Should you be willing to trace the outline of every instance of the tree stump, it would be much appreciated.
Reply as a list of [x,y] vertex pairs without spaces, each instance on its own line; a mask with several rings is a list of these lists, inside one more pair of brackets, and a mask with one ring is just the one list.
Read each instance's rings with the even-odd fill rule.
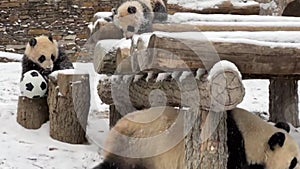
[[270,102],[269,105],[270,121],[277,123],[278,122],[288,122],[292,124],[293,126],[298,127],[299,125],[299,121],[298,116],[299,118],[298,107],[298,97],[297,88],[298,90],[297,80],[296,80],[292,78],[288,78],[278,77],[279,78],[274,78],[270,79],[269,94],[269,98]]
[[84,143],[86,140],[86,128],[88,115],[90,104],[90,95],[89,74],[82,74],[66,73],[62,71],[59,71],[57,77],[50,76],[49,87],[49,93],[48,100],[50,116],[50,136],[55,139],[61,141],[69,143],[76,144]]
[[48,108],[47,99],[46,97],[33,99],[28,98],[24,96],[19,96],[17,114],[17,122],[25,128],[30,129],[36,129],[40,128],[42,124],[49,120],[49,112]]

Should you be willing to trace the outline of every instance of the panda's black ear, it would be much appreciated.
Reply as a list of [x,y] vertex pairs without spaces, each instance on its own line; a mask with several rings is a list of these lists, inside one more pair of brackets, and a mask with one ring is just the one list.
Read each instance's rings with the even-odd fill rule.
[[129,6],[127,10],[129,14],[135,14],[137,10],[135,6]]
[[117,9],[115,8],[113,8],[111,9],[112,15],[116,15],[117,13]]
[[277,145],[281,147],[284,145],[285,139],[285,134],[281,132],[276,132],[276,133],[272,135],[268,142],[268,144],[271,150],[274,151],[276,146]]
[[285,122],[279,122],[275,124],[275,127],[285,130],[288,134],[290,132],[290,128],[289,124],[288,124]]
[[31,47],[33,47],[37,44],[37,40],[35,38],[31,38],[33,39],[30,39],[29,43]]
[[53,42],[53,38],[51,34],[48,36],[48,39],[52,42]]

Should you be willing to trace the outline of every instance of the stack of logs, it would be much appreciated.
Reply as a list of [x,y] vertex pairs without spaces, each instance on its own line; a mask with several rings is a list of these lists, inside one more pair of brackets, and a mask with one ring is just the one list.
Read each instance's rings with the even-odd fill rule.
[[[113,127],[117,120],[126,114],[136,110],[143,109],[155,106],[160,106],[189,107],[189,113],[186,113],[186,129],[185,145],[186,149],[185,156],[187,167],[192,169],[201,168],[215,169],[226,168],[227,160],[226,137],[226,111],[234,108],[242,101],[244,94],[244,89],[239,71],[235,66],[222,69],[222,64],[228,65],[231,62],[221,61],[216,52],[207,41],[203,41],[186,39],[181,39],[154,34],[144,36],[148,36],[149,42],[142,36],[137,39],[133,39],[130,47],[123,47],[127,45],[120,45],[121,47],[113,47],[109,50],[101,47],[101,40],[97,45],[94,63],[95,68],[98,73],[110,75],[108,79],[100,81],[98,87],[98,93],[102,101],[106,104],[110,105],[110,126]],[[212,135],[207,140],[203,141],[200,137],[204,125],[209,126],[204,130]],[[128,40],[121,39],[118,43],[128,43]],[[216,128],[209,128],[213,124]]]
[[[284,87],[292,87],[285,94],[286,101],[271,98],[279,94],[282,88],[276,83],[270,86],[270,103],[270,112],[283,114],[282,110],[286,108],[285,103],[296,103],[298,97],[290,97],[295,95],[294,85],[290,86],[295,80],[300,74],[300,68],[293,63],[298,63],[300,49],[292,46],[271,46],[252,43],[239,43],[227,41],[209,41],[202,36],[200,31],[299,31],[300,27],[296,25],[287,27],[279,24],[275,25],[259,24],[252,26],[224,24],[202,23],[193,25],[179,24],[153,24],[153,31],[177,32],[175,33],[152,33],[134,37],[129,48],[124,45],[117,45],[108,50],[101,47],[101,41],[97,44],[94,62],[94,66],[97,73],[110,75],[108,79],[99,82],[98,93],[103,102],[110,105],[110,127],[114,126],[117,120],[126,114],[135,110],[158,106],[190,107],[186,117],[189,124],[183,124],[188,128],[185,140],[185,153],[187,168],[192,169],[201,168],[214,169],[225,168],[227,160],[226,137],[226,115],[225,111],[233,108],[243,100],[244,90],[239,73],[240,71],[244,78],[275,78],[279,84],[290,82]],[[122,37],[121,31],[109,23],[100,28],[95,35],[113,34],[116,42],[126,41]],[[211,69],[221,60],[227,60],[237,65],[238,69],[229,69],[225,66],[223,71],[215,71]],[[211,137],[203,142],[201,135],[207,132],[207,126]],[[297,126],[297,121],[281,118],[286,120]],[[194,32],[187,39],[184,32]],[[98,41],[104,37],[98,36]],[[106,27],[110,28],[108,33]],[[216,128],[209,128],[216,125]],[[273,89],[276,84],[276,90]]]

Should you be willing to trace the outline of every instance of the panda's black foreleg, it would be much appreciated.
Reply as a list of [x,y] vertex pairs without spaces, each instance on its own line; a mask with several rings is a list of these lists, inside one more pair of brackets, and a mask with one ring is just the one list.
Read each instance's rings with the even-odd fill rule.
[[147,169],[147,168],[141,165],[137,164],[133,164],[129,165],[125,163],[124,163],[121,161],[114,161],[104,160],[102,163],[92,169]]

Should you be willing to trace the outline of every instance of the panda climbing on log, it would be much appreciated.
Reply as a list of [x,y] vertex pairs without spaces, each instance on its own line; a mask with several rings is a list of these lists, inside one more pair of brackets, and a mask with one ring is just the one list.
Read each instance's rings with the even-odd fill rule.
[[[58,46],[57,40],[56,42],[51,35],[47,36],[42,35],[31,39],[26,46],[24,55],[22,59],[22,73],[20,86],[21,94],[29,98],[35,98],[44,96],[46,92],[44,88],[40,90],[34,89],[41,86],[34,86],[34,84],[38,84],[42,83],[44,84],[42,77],[47,81],[49,76],[53,71],[67,69],[72,69],[74,68],[72,64],[69,60],[65,53]],[[29,71],[36,76],[29,76],[32,74],[25,75]]]
[[[183,131],[183,124],[176,134],[170,131],[172,127],[180,122],[176,120],[179,115],[179,110],[171,107],[156,107],[139,111],[128,114],[118,121],[109,134],[106,141],[104,161],[93,169],[186,169],[185,160],[184,137],[180,131]],[[228,111],[227,124],[227,138],[228,156],[227,169],[293,169],[299,166],[299,147],[293,138],[288,134],[289,126],[283,123],[273,126],[269,124],[253,114],[243,109],[236,108]],[[168,149],[165,146],[174,142],[175,135],[179,135],[182,139],[176,144]],[[169,133],[162,139],[152,139],[164,133]]]
[[113,19],[106,19],[108,20],[112,20],[115,25],[119,28],[120,28],[123,33],[124,37],[128,39],[132,37],[134,34],[139,33],[151,32],[152,30],[152,23],[155,22],[159,22],[166,21],[168,16],[167,12],[167,8],[163,1],[164,0],[133,0],[129,1],[126,1],[120,5],[117,9],[112,9],[112,13],[113,13],[111,17]]

